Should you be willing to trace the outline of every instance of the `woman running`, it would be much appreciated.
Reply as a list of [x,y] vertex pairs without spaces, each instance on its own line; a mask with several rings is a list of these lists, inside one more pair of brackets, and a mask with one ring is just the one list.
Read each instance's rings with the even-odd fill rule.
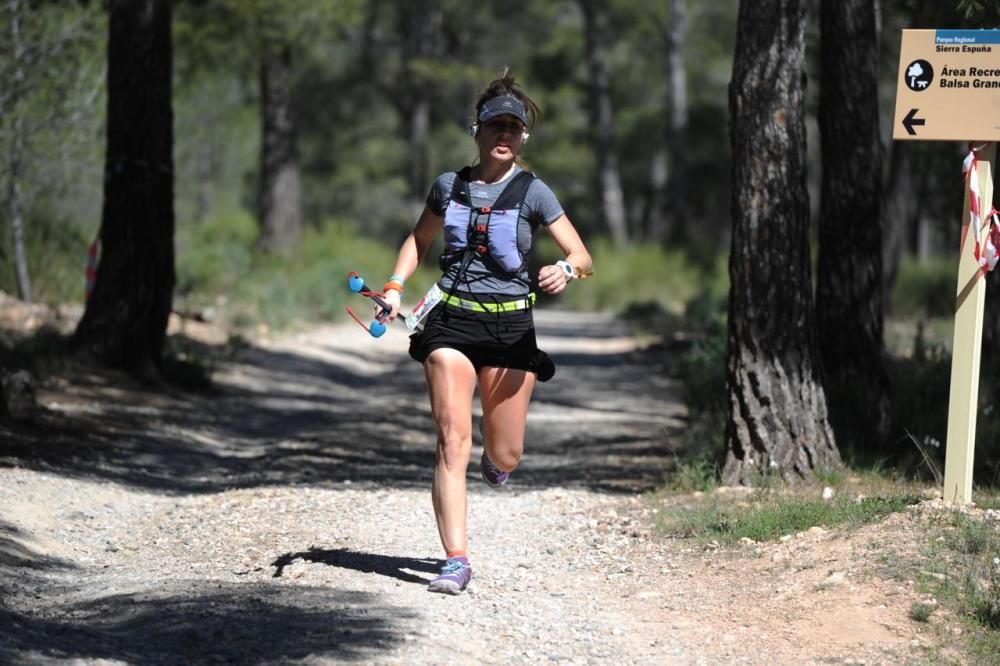
[[401,247],[393,273],[383,290],[391,311],[388,322],[397,317],[405,280],[413,273],[435,237],[443,231],[445,247],[440,260],[439,302],[428,312],[410,342],[410,356],[423,364],[437,433],[437,450],[432,496],[438,532],[448,560],[439,575],[428,584],[431,591],[459,595],[472,578],[467,539],[466,472],[472,449],[472,401],[478,386],[483,416],[480,426],[484,449],[480,462],[482,477],[490,487],[501,488],[522,457],[528,407],[534,384],[552,378],[555,368],[548,356],[537,347],[531,309],[535,299],[526,263],[535,229],[545,226],[566,258],[539,269],[537,287],[550,295],[562,292],[571,280],[592,274],[592,260],[582,240],[547,184],[519,165],[521,151],[540,114],[538,106],[521,90],[505,66],[478,99],[471,131],[478,149],[478,162],[457,172],[442,173],[434,182],[416,226]]

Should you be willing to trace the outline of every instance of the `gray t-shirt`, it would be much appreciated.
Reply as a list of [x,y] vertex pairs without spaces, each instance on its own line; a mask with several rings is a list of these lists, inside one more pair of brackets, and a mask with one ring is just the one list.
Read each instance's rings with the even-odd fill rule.
[[[530,278],[524,261],[531,248],[533,230],[539,225],[548,226],[564,214],[564,210],[550,188],[536,176],[529,185],[520,211],[494,211],[489,218],[490,253],[486,259],[476,253],[455,290],[480,295],[523,296],[530,291]],[[449,199],[457,176],[455,172],[447,172],[438,176],[431,188],[426,201],[429,210],[445,219],[445,253],[465,249],[470,215],[469,208]],[[469,190],[474,207],[493,206],[499,196],[515,176],[524,170],[516,166],[514,173],[502,181],[495,183],[470,182]],[[456,261],[446,269],[439,283],[446,292],[451,291],[459,272],[461,261]],[[501,256],[509,263],[506,267],[498,260]],[[515,264],[509,264],[513,256]]]

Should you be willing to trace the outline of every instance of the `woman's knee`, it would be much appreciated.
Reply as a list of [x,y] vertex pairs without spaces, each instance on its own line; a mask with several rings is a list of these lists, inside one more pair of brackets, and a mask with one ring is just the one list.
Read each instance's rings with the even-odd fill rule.
[[472,446],[471,432],[468,428],[440,427],[438,435],[437,457],[450,470],[463,470],[467,467]]
[[523,454],[523,441],[519,444],[512,443],[506,446],[500,446],[487,452],[490,459],[496,466],[505,471],[512,471],[518,467]]
[[456,350],[443,347],[432,352],[424,364],[438,436],[437,457],[449,469],[463,471],[467,465],[471,448],[471,406],[476,380],[475,370],[468,358]]
[[511,471],[517,467],[522,457],[524,448],[524,430],[520,430],[501,427],[490,428],[488,424],[484,423],[483,432],[484,448],[491,461],[501,469]]

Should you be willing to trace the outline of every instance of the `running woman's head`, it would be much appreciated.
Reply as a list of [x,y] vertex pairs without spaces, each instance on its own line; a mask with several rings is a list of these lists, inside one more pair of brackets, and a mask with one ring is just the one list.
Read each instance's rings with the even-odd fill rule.
[[496,79],[489,84],[479,97],[476,106],[476,120],[472,127],[482,161],[488,157],[504,160],[516,158],[528,136],[528,132],[541,118],[540,109],[533,100],[521,91],[508,67],[504,66],[498,71]]

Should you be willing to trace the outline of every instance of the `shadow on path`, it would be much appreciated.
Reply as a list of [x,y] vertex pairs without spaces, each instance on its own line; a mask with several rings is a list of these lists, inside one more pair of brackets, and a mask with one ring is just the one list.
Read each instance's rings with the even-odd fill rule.
[[[0,573],[16,568],[23,569],[42,570],[70,568],[72,565],[65,561],[38,553],[32,548],[25,544],[26,535],[16,526],[0,518]],[[0,586],[9,581],[6,576],[0,576]]]
[[390,556],[354,551],[344,548],[334,550],[314,548],[305,551],[283,554],[272,563],[276,570],[272,577],[277,578],[282,576],[285,568],[295,561],[300,560],[353,570],[365,573],[374,573],[407,582],[424,585],[430,580],[409,572],[414,571],[436,574],[443,563],[438,560]]
[[184,665],[210,663],[261,664],[318,657],[334,658],[339,661],[369,661],[400,642],[399,630],[393,629],[413,613],[405,609],[388,606],[371,594],[321,589],[258,584],[241,586],[191,581],[189,589],[106,596],[82,603],[63,604],[29,614],[15,614],[0,607],[0,663],[34,663],[41,660],[106,659],[119,663]]
[[[156,393],[111,374],[73,376],[68,382],[54,378],[39,390],[42,407],[33,425],[18,427],[0,426],[0,465],[23,466],[76,477],[102,479],[165,492],[196,493],[232,488],[307,483],[317,485],[353,484],[401,488],[430,486],[435,440],[421,367],[405,355],[405,337],[378,345],[359,339],[356,329],[338,327],[295,344],[248,346],[229,358],[216,349],[202,347],[199,354],[217,357],[216,388],[206,393]],[[683,425],[684,410],[666,366],[644,351],[602,351],[601,340],[621,340],[623,324],[612,319],[562,313],[550,320],[540,317],[539,330],[555,347],[551,353],[559,369],[553,381],[537,386],[529,420],[525,460],[515,479],[519,488],[558,485],[581,486],[607,492],[646,491],[658,482],[669,459],[668,435]]]

